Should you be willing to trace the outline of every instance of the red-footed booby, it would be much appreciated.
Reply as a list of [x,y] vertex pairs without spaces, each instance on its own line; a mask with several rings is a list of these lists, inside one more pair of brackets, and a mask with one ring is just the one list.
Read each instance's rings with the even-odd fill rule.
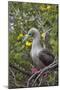
[[[24,41],[27,40],[28,37],[32,35],[33,37],[32,45],[30,54],[32,58],[33,62],[36,66],[37,69],[40,70],[38,69],[42,69],[50,64],[54,61],[54,57],[52,53],[46,48],[43,48],[40,43],[40,34],[38,30],[39,29],[33,28],[31,28],[28,32],[27,36],[24,38]],[[35,71],[38,71],[35,69],[33,69],[33,73]]]

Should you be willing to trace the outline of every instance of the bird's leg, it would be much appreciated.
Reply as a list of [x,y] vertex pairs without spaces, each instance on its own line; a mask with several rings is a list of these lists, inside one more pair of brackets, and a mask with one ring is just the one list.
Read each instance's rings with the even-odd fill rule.
[[35,67],[32,67],[31,72],[32,70],[32,74],[37,73],[35,72],[41,71]]
[[32,67],[32,68],[31,70],[33,75],[35,73],[40,70],[36,69],[38,68]]
[[[37,73],[39,70],[41,73],[41,69],[37,69],[36,67],[32,67],[31,72],[32,70],[32,74]],[[43,77],[47,77],[49,75],[47,73],[43,73]]]

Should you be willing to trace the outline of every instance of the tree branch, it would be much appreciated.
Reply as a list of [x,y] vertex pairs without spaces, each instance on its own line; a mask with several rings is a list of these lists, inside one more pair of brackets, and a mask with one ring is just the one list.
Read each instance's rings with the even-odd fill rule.
[[51,69],[55,68],[57,65],[58,64],[53,64],[55,65],[49,66],[47,67],[42,70],[41,73],[39,73],[34,82],[33,85],[34,87],[34,85],[39,78],[40,77],[41,79],[42,74],[48,70]]
[[[49,70],[56,69],[54,68],[58,67],[58,65],[57,60],[55,61],[51,64],[43,69],[35,73],[29,78],[27,83],[27,87],[29,87],[30,81],[35,77],[36,77],[35,82],[34,80],[33,87],[34,85],[39,78],[40,77],[41,77],[43,73]],[[35,76],[38,75],[37,77]]]
[[21,87],[25,87],[27,86],[21,85],[20,85],[17,83],[15,75],[12,69],[9,67],[9,69],[12,74],[14,81],[14,83],[17,88]]
[[14,65],[11,63],[9,63],[9,65],[10,67],[15,69],[21,72],[26,75],[31,76],[33,74],[31,72],[27,71],[24,70],[20,68],[15,65]]

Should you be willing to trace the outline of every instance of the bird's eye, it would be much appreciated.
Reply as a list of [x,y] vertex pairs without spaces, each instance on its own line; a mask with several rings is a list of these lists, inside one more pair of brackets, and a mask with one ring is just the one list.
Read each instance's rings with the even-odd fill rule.
[[30,34],[29,32],[29,36],[32,36],[31,32]]

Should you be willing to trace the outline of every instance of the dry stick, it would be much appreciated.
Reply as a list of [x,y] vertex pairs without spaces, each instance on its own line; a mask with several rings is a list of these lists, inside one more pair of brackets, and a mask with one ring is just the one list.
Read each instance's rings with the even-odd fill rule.
[[38,71],[35,73],[28,79],[27,86],[28,87],[30,82],[32,79],[33,78],[39,73],[42,71]]
[[15,75],[11,68],[9,68],[11,73],[12,73],[12,74],[14,81],[15,85],[18,86],[16,82]]
[[38,12],[35,14],[35,19],[39,25],[41,28],[42,26],[43,33],[45,31],[45,27],[43,26],[43,22],[42,22],[40,13],[37,6],[33,8],[35,9],[34,10]]
[[42,77],[40,81],[40,82],[38,86],[40,86],[42,81]]
[[[27,86],[28,87],[30,82],[37,74],[41,73],[41,70],[35,73],[28,79]],[[47,68],[50,66],[51,66],[55,63],[57,62],[55,60],[53,63],[43,69],[43,70]],[[49,69],[47,69],[47,70],[48,70]]]
[[11,68],[9,68],[11,73],[12,73],[12,74],[14,81],[15,85],[17,88],[21,87],[25,87],[27,86],[17,84],[15,75]]
[[33,87],[34,85],[39,78],[39,76],[40,78],[42,74],[46,71],[50,69],[52,69],[52,68],[57,66],[57,62],[56,64],[52,65],[49,66],[44,68],[41,72],[40,74],[39,72],[39,74],[36,78],[33,84]]
[[49,69],[50,69],[56,65],[56,64],[53,65],[45,68],[40,72],[42,73],[39,73],[34,82],[32,86],[34,86],[34,85],[39,78],[40,77],[41,77],[44,72]]
[[24,70],[20,68],[15,65],[14,65],[11,63],[9,63],[9,65],[10,67],[15,69],[19,71],[28,76],[31,76],[32,74],[32,73]]
[[[40,74],[44,72],[46,71],[44,70],[47,70],[55,66],[56,63],[57,65],[57,61],[54,61],[53,63],[43,69],[42,69],[41,73],[37,76],[33,84],[34,87],[34,83],[35,84],[37,80],[41,75]],[[39,75],[40,75],[40,76],[39,76]]]
[[28,87],[30,82],[32,79],[33,78],[39,73],[41,72],[41,70],[36,72],[28,79],[27,86]]

